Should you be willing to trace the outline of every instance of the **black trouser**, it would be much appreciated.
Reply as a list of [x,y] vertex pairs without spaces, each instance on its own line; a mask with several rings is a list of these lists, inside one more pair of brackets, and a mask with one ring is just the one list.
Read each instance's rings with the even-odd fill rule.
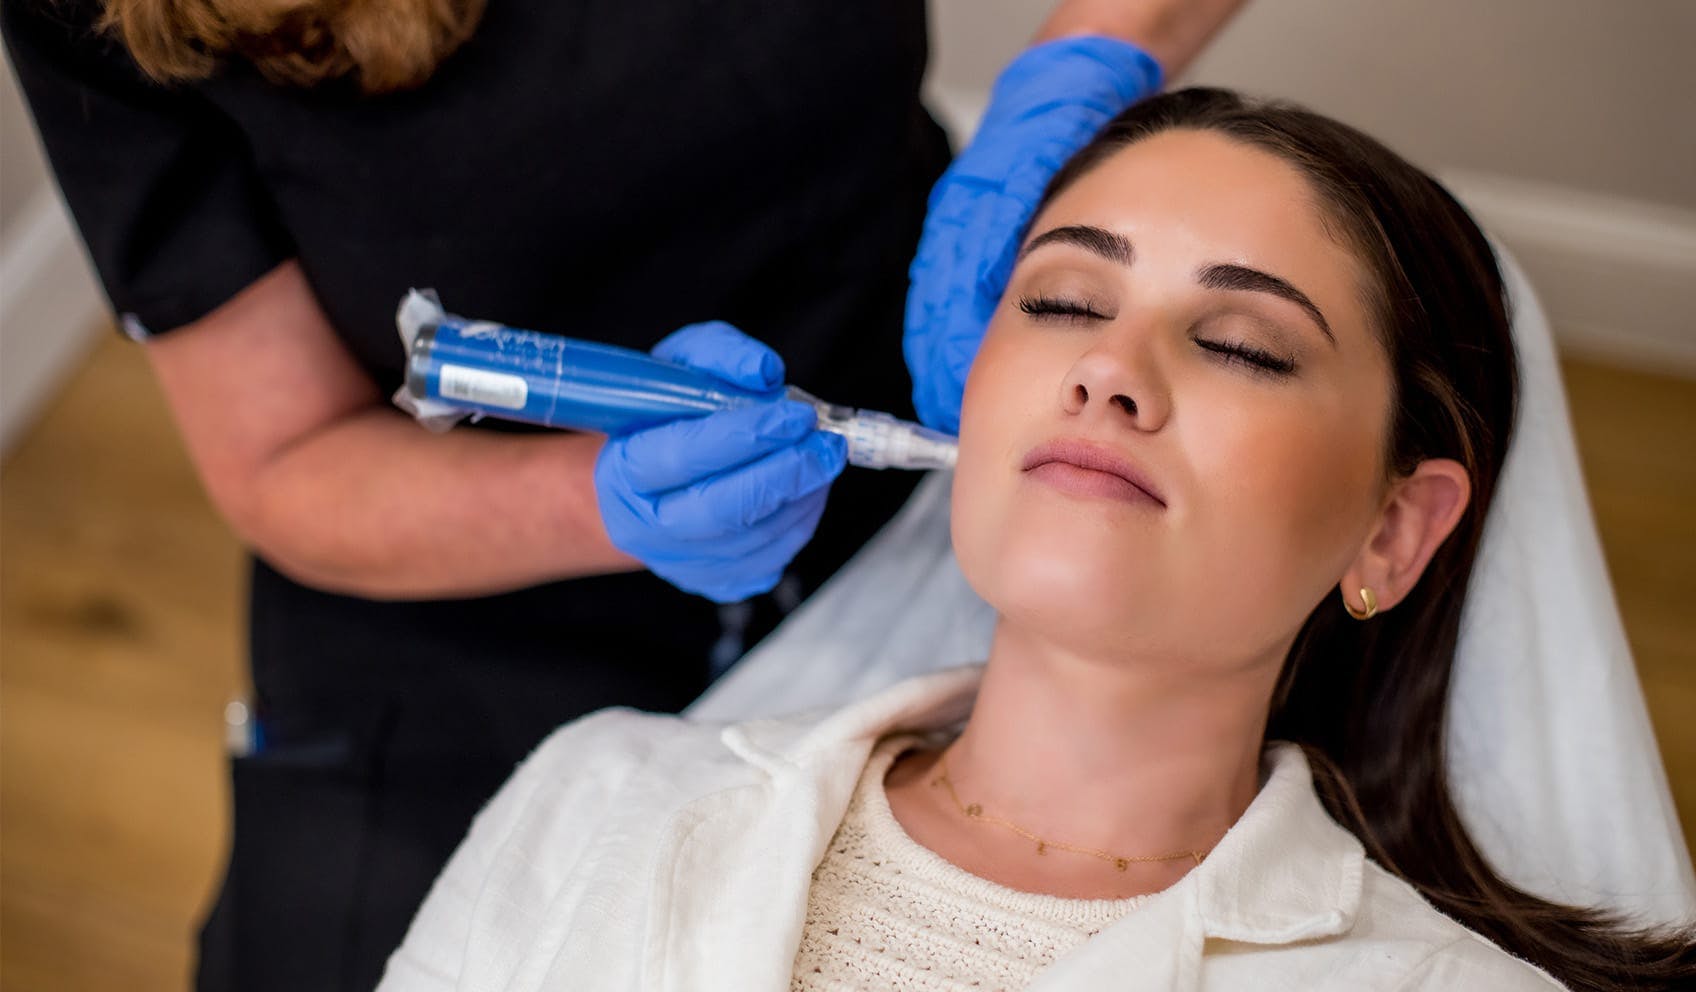
[[231,762],[235,826],[228,868],[219,898],[202,931],[198,988],[205,990],[369,990],[375,986],[387,956],[394,950],[435,875],[461,838],[474,813],[505,776],[496,761],[472,760],[430,770],[381,748],[377,754],[360,754],[344,749],[279,747]]
[[452,603],[373,603],[306,590],[257,561],[253,570],[252,651],[256,706],[267,740],[255,754],[231,760],[235,828],[224,885],[201,933],[200,992],[368,992],[375,984],[432,882],[482,806],[533,747],[562,722],[610,704],[673,712],[692,701],[708,684],[707,652],[721,633],[716,608],[642,573]]

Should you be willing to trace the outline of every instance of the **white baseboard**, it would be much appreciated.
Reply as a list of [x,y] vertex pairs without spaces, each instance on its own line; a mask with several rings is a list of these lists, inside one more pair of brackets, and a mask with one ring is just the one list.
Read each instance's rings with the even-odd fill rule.
[[39,190],[0,235],[0,458],[10,450],[93,346],[105,322],[107,303],[89,265],[80,242],[55,191],[49,186]]
[[1525,270],[1543,303],[1563,353],[1660,373],[1696,378],[1696,212],[1514,178],[1455,170],[1440,173],[1445,184],[1472,210],[1480,223],[1509,248]]

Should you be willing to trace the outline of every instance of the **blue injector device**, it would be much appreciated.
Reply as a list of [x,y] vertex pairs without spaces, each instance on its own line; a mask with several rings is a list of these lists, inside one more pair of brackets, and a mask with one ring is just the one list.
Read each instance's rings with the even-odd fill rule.
[[433,430],[446,430],[461,419],[488,417],[564,429],[624,434],[675,419],[789,398],[812,404],[819,415],[819,428],[845,437],[850,464],[868,468],[935,469],[953,467],[958,445],[949,435],[883,413],[829,404],[793,386],[762,392],[744,390],[704,372],[634,350],[463,318],[446,312],[431,291],[412,291],[401,301],[396,322],[407,351],[406,379],[393,401]]

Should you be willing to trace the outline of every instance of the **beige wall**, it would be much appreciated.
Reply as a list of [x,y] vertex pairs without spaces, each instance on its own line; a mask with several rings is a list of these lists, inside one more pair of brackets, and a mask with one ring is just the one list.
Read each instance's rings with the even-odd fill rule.
[[46,189],[46,170],[32,123],[24,106],[13,75],[8,65],[0,69],[0,231],[9,226],[19,217],[19,211],[38,190]]
[[[1253,0],[1187,79],[1293,99],[1363,128],[1428,168],[1501,174],[1696,210],[1696,0]],[[1053,0],[932,0],[935,84],[944,89],[982,90],[1040,22]]]
[[0,68],[0,457],[4,456],[55,390],[59,381],[78,363],[99,332],[106,303],[51,180],[29,116],[23,104],[8,63]]

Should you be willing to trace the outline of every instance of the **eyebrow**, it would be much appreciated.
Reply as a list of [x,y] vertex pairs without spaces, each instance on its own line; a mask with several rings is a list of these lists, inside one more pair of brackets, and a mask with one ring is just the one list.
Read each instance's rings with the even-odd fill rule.
[[1203,287],[1217,290],[1261,292],[1285,299],[1302,308],[1314,321],[1330,342],[1335,346],[1336,340],[1323,313],[1307,295],[1286,280],[1265,272],[1237,264],[1221,263],[1206,266],[1197,273],[1197,280]]
[[1019,255],[1021,259],[1047,244],[1070,244],[1084,249],[1116,263],[1128,266],[1133,262],[1134,253],[1131,241],[1122,235],[1099,227],[1083,225],[1069,225],[1051,229],[1031,240]]
[[[1197,272],[1196,279],[1202,287],[1216,290],[1257,292],[1279,297],[1301,307],[1313,320],[1329,341],[1335,346],[1336,339],[1322,311],[1307,295],[1285,279],[1257,269],[1234,263],[1216,263],[1205,266]],[[1068,225],[1051,229],[1032,239],[1018,255],[1022,259],[1041,247],[1051,244],[1066,244],[1078,247],[1118,264],[1128,266],[1134,261],[1134,247],[1129,239],[1112,231],[1089,225]]]

